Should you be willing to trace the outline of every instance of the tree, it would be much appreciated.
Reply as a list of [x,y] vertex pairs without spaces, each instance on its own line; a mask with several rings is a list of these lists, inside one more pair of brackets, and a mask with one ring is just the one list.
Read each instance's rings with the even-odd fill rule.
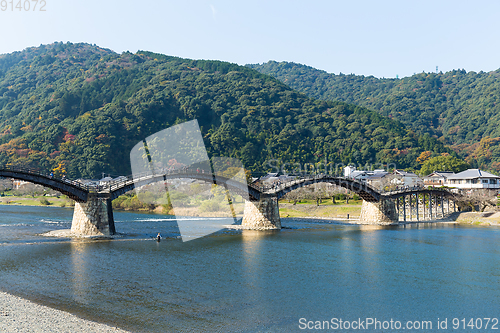
[[12,181],[9,179],[0,179],[0,191],[2,194],[3,195],[6,190],[12,189]]
[[431,158],[424,162],[420,170],[420,175],[427,175],[435,171],[451,171],[457,173],[465,170],[470,167],[466,162],[460,159],[454,157],[450,155],[446,156],[439,156]]
[[15,192],[16,195],[28,195],[34,197],[38,195],[42,195],[44,192],[44,187],[41,185],[31,183],[28,183],[21,185]]
[[466,197],[470,200],[467,204],[475,211],[477,206],[482,213],[487,207],[496,208],[498,202],[497,191],[492,189],[475,189],[465,193]]
[[52,170],[55,176],[57,177],[61,177],[65,175],[66,173],[66,167],[67,161],[62,161],[64,162],[59,162],[57,167],[56,167]]
[[423,164],[423,163],[431,158],[432,152],[428,151],[423,151],[419,156],[416,161],[421,164]]

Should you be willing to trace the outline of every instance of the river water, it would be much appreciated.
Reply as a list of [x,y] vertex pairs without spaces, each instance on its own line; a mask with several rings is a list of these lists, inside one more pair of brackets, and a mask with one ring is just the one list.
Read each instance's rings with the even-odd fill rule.
[[[124,212],[115,212],[116,228],[123,236],[114,240],[86,241],[48,238],[37,235],[45,231],[70,228],[73,210],[68,208],[0,206],[0,289],[90,319],[111,324],[136,332],[287,332],[317,325],[316,321],[334,323],[340,320],[367,324],[366,318],[387,322],[430,321],[433,327],[424,331],[447,331],[437,329],[438,321],[447,320],[448,332],[453,330],[452,320],[487,318],[499,318],[500,284],[500,229],[495,227],[467,227],[450,224],[425,224],[402,227],[368,227],[285,219],[281,221],[287,229],[276,232],[238,231],[222,231],[210,236],[183,243],[178,237],[176,221],[167,216]],[[150,239],[158,232],[168,237],[159,243]],[[460,327],[460,331],[475,331],[470,326]],[[377,331],[395,332],[400,330],[383,328]]]

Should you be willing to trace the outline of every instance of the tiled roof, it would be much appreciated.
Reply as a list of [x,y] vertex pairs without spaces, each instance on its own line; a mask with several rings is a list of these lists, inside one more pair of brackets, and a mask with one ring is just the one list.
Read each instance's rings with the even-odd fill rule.
[[500,177],[492,174],[488,172],[480,170],[481,169],[469,169],[450,176],[449,175],[448,179],[465,179],[486,178],[500,178]]
[[417,175],[413,173],[404,171],[405,170],[395,170],[394,173],[397,174],[402,175],[400,176],[411,177],[417,177]]
[[448,178],[452,175],[454,175],[454,172],[448,171],[434,171],[434,172],[424,177],[441,177]]
[[367,177],[368,180],[371,180],[380,179],[384,177],[389,174],[386,172],[378,172],[374,174]]

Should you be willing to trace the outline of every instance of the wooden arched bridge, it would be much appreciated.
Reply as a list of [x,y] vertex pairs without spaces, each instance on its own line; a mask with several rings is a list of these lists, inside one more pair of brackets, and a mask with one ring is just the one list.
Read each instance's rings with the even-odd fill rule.
[[71,180],[64,178],[59,178],[51,176],[48,174],[35,170],[23,168],[18,168],[0,167],[0,177],[22,180],[41,185],[58,191],[72,199],[78,202],[83,202],[87,201],[89,193],[95,190],[93,187],[83,184],[77,181]]
[[245,210],[242,224],[249,229],[280,229],[281,225],[278,207],[278,200],[288,193],[299,188],[319,183],[327,183],[343,187],[358,194],[363,200],[361,220],[373,224],[398,224],[400,220],[414,219],[421,220],[427,218],[431,219],[439,216],[437,209],[439,206],[444,217],[445,197],[447,201],[447,212],[450,213],[450,198],[453,203],[454,210],[456,210],[456,202],[462,200],[460,196],[445,189],[408,188],[400,191],[382,193],[369,185],[352,179],[327,175],[322,175],[299,177],[291,181],[270,187],[266,187],[242,183],[230,178],[188,169],[162,173],[137,175],[119,178],[113,181],[93,184],[86,184],[63,177],[55,177],[39,171],[20,168],[0,167],[0,177],[12,178],[32,182],[61,192],[76,201],[72,227],[72,231],[77,234],[86,235],[109,235],[115,233],[115,229],[111,201],[121,195],[143,185],[175,179],[188,178],[224,186],[232,192],[241,195],[246,199]]

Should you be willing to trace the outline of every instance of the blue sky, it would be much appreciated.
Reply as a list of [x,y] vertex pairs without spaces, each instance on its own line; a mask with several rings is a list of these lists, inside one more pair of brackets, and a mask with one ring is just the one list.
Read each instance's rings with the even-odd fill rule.
[[286,1],[262,0],[243,1],[210,0],[142,1],[70,0],[46,0],[45,12],[12,10],[0,11],[0,53],[6,53],[56,41],[87,42],[119,52],[145,50],[194,59],[215,59],[241,64],[266,62],[270,60],[298,62],[333,73],[350,73],[380,77],[408,76],[422,71],[433,72],[438,65],[440,71],[462,68],[468,71],[490,71],[500,68],[498,33],[500,29],[500,1],[438,1],[331,0]]

